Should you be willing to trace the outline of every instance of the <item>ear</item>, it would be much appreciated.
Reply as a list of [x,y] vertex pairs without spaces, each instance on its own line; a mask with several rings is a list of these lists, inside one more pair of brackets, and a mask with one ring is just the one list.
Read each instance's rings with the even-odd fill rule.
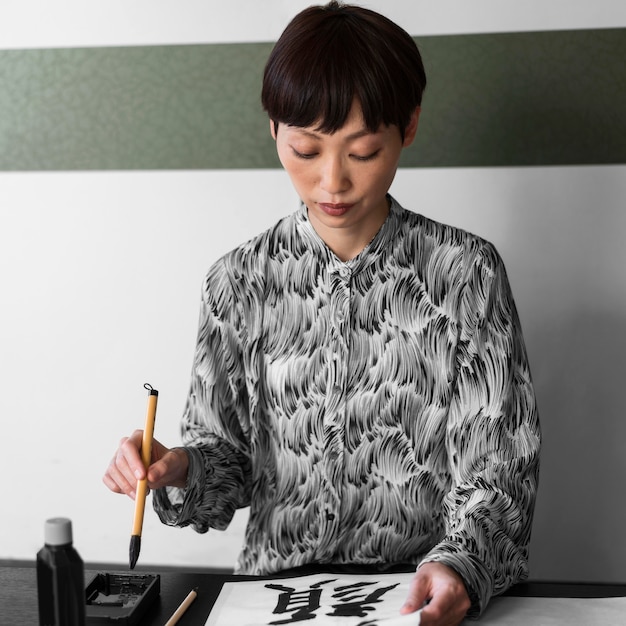
[[403,143],[403,147],[407,147],[411,145],[415,138],[418,126],[419,116],[421,111],[421,107],[417,106],[411,115],[410,121],[405,130],[405,135]]
[[270,119],[269,121],[270,127],[270,132],[273,139],[276,140],[277,136],[277,125],[274,120]]

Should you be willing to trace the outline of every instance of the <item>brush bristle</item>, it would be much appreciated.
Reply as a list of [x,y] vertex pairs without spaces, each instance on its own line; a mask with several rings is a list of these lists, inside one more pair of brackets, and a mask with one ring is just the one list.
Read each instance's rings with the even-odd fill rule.
[[141,537],[136,535],[132,535],[129,548],[129,560],[130,570],[134,569],[135,566],[139,557],[140,550],[141,546]]

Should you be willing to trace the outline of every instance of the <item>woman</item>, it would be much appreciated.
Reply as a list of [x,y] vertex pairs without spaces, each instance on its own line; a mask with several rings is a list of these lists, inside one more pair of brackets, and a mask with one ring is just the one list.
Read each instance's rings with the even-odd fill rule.
[[[417,568],[403,614],[423,608],[421,624],[458,624],[466,614],[479,615],[492,596],[527,576],[527,554],[537,481],[540,434],[532,384],[518,318],[502,262],[491,244],[475,236],[407,211],[388,195],[402,151],[415,140],[426,77],[419,52],[409,34],[382,16],[366,9],[334,3],[301,11],[287,27],[272,52],[265,69],[262,100],[281,161],[301,199],[301,209],[216,262],[204,282],[199,333],[188,400],[182,422],[184,447],[168,448],[156,442],[147,478],[158,514],[167,525],[191,525],[200,532],[227,527],[237,507],[251,507],[238,573],[266,574],[313,564],[362,564],[382,569],[405,563]],[[139,456],[141,430],[123,440],[103,479],[111,490],[134,497],[135,482],[146,475]]]

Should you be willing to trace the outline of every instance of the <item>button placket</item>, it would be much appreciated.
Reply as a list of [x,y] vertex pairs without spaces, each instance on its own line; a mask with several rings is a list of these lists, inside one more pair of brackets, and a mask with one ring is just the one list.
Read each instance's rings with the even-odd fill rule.
[[329,275],[330,305],[330,333],[328,367],[328,381],[326,402],[325,437],[324,447],[325,469],[329,490],[322,513],[325,527],[325,540],[321,543],[319,556],[334,554],[339,528],[339,512],[343,489],[344,473],[344,442],[346,389],[349,352],[350,303],[351,295],[351,273],[349,267],[332,268]]
[[332,351],[331,360],[333,364],[331,370],[333,378],[332,387],[343,397],[347,379],[347,370],[349,351],[349,338],[351,287],[351,270],[343,264],[331,274],[331,294],[332,338],[331,347]]

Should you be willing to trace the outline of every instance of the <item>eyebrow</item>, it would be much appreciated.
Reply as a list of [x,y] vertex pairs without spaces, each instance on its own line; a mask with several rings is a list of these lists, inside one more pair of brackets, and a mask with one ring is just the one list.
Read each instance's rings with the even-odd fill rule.
[[[348,140],[353,140],[361,138],[367,136],[374,136],[380,133],[379,131],[373,132],[365,127],[361,129],[352,133],[345,138]],[[296,126],[292,126],[292,128],[301,134],[314,139],[320,139],[320,133],[313,132]]]

